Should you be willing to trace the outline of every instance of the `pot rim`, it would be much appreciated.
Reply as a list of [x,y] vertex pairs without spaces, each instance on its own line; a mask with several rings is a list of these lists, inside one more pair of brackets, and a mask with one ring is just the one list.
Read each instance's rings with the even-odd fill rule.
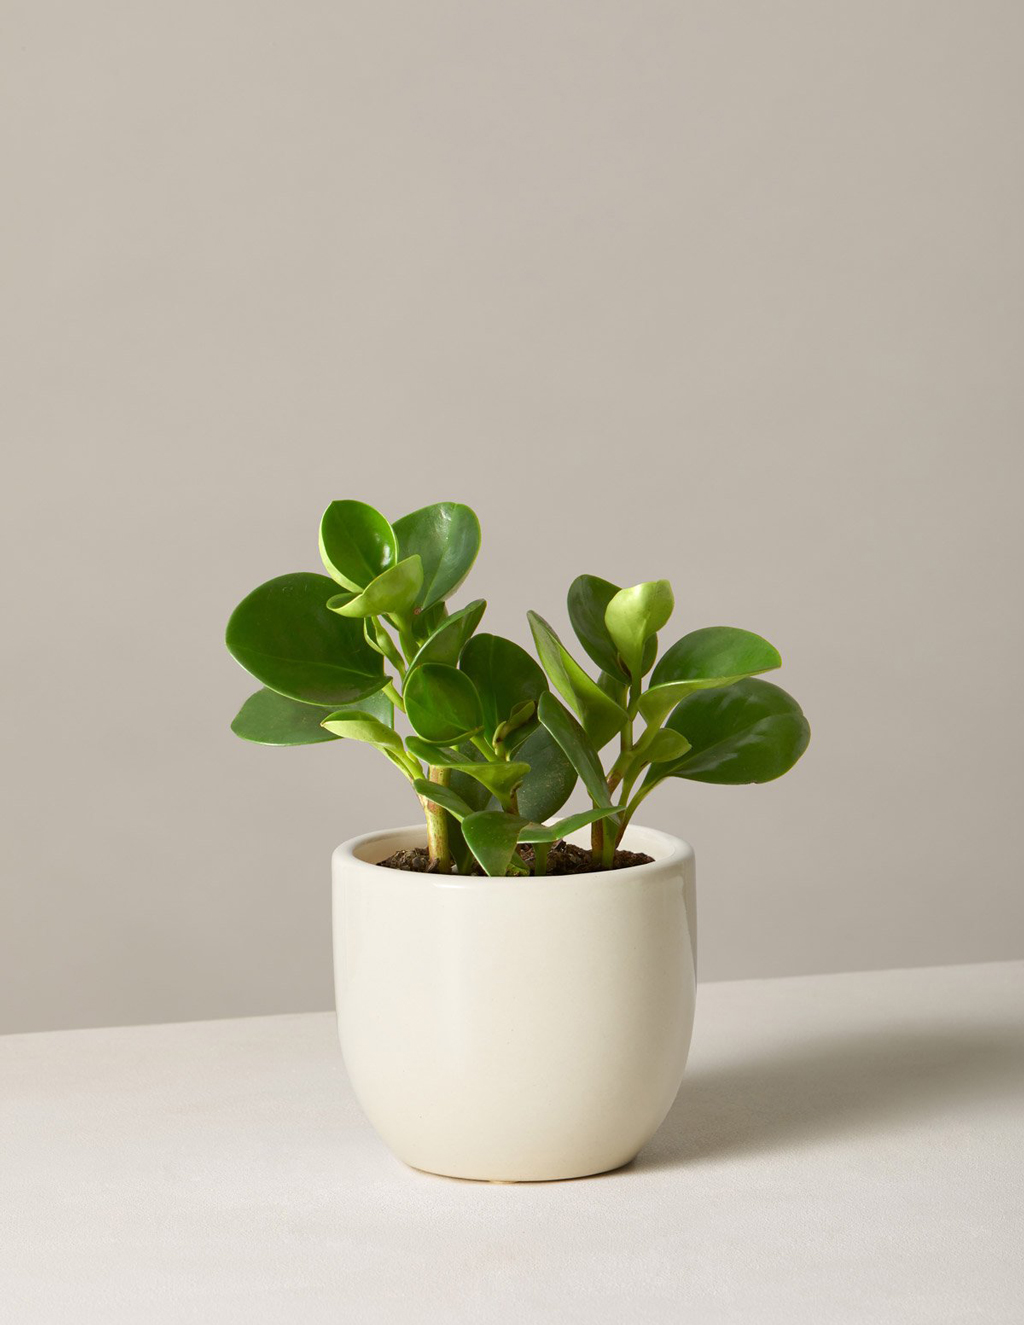
[[[587,881],[606,884],[622,884],[669,870],[674,872],[695,858],[690,843],[662,831],[630,823],[624,839],[628,849],[638,850],[654,857],[653,861],[614,870],[600,870],[561,876],[505,878],[431,874],[412,871],[388,870],[385,877],[391,882],[401,881],[411,886],[425,885],[458,888],[507,885],[519,891],[527,887],[548,888],[553,884],[564,885],[573,881]],[[426,826],[421,823],[373,831],[348,839],[337,846],[332,854],[333,865],[361,872],[372,871],[379,882],[378,862],[395,850],[426,845]],[[566,839],[572,841],[590,835],[586,828]]]

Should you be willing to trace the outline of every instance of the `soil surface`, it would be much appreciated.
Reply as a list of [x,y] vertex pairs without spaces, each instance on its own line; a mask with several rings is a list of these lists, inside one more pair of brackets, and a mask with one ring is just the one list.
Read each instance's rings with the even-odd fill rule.
[[[591,851],[560,840],[552,846],[548,856],[546,876],[551,876],[605,872],[599,868],[595,868]],[[411,872],[438,873],[437,867],[431,867],[428,852],[424,847],[396,852],[378,863],[379,867]],[[616,851],[612,868],[620,869],[654,862],[649,855],[619,849]],[[523,845],[518,850],[524,862],[532,867],[534,853],[531,845]],[[480,867],[476,865],[470,873],[474,876],[485,877]]]

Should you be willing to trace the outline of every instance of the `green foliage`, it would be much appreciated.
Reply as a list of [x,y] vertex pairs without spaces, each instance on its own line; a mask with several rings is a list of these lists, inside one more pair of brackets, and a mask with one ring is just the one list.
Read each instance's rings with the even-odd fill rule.
[[[226,641],[231,654],[263,687],[245,701],[231,727],[244,740],[270,745],[302,745],[349,739],[368,744],[389,759],[412,785],[424,808],[430,856],[440,871],[482,869],[491,876],[529,872],[520,846],[532,846],[534,873],[544,874],[549,850],[560,837],[590,826],[596,866],[611,866],[616,845],[641,802],[654,788],[675,777],[724,784],[768,781],[791,769],[808,745],[809,726],[795,699],[757,676],[781,664],[777,650],[759,635],[727,626],[690,631],[657,659],[658,637],[674,610],[671,586],[663,579],[622,588],[597,576],[580,575],[568,589],[569,620],[597,675],[581,667],[543,617],[527,614],[539,663],[518,644],[495,634],[476,634],[486,605],[480,598],[450,612],[447,600],[462,584],[480,551],[480,525],[470,508],[448,501],[425,507],[392,523],[365,502],[331,502],[320,521],[319,552],[330,577],[304,572],[279,577],[260,586],[239,604],[228,623]],[[579,780],[592,807],[550,824]],[[606,767],[599,752],[614,739],[618,745]],[[396,708],[413,730],[404,737],[395,724]]]
[[421,509],[397,521],[394,526],[399,555],[403,559],[418,555],[423,566],[423,582],[417,598],[417,606],[427,609],[449,598],[465,579],[473,565],[480,548],[481,534],[479,522],[475,514],[469,507],[454,502],[442,502]]
[[360,622],[338,617],[325,606],[335,587],[326,577],[308,572],[277,577],[254,590],[236,608],[229,621],[226,634],[227,647],[238,662],[266,687],[292,699],[316,705],[337,705],[361,699],[386,685],[382,658],[367,645]]

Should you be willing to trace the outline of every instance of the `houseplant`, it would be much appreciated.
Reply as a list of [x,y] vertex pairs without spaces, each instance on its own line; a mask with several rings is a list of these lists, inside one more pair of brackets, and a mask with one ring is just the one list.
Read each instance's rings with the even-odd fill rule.
[[[724,784],[768,781],[789,770],[807,747],[809,727],[795,700],[758,676],[781,665],[777,650],[756,634],[724,626],[692,631],[658,657],[658,636],[673,611],[672,590],[664,579],[623,589],[596,576],[579,576],[568,590],[569,621],[598,675],[585,671],[541,615],[528,614],[539,663],[516,642],[477,630],[487,604],[479,600],[448,610],[479,552],[480,528],[473,511],[454,502],[432,505],[392,523],[363,502],[338,501],[324,512],[318,541],[326,575],[298,573],[271,580],[246,597],[228,621],[227,648],[264,687],[247,700],[231,725],[238,736],[265,744],[290,745],[349,739],[374,745],[410,783],[424,810],[423,826],[355,838],[335,851],[335,957],[340,1031],[349,1072],[364,1109],[391,1148],[415,1167],[458,1176],[508,1181],[577,1176],[625,1164],[656,1130],[679,1088],[692,1026],[695,946],[693,853],[685,842],[633,825],[634,814],[653,789],[676,777]],[[551,823],[579,780],[591,807]],[[396,729],[396,710],[412,731]]]

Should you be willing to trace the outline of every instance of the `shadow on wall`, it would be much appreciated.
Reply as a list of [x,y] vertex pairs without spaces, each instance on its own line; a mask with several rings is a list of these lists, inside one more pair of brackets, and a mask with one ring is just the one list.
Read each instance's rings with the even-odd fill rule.
[[1024,1031],[1019,1026],[970,1032],[961,1025],[954,1028],[853,1034],[837,1039],[822,1038],[753,1059],[696,1071],[685,1077],[680,1094],[658,1134],[626,1172],[685,1165],[760,1154],[804,1144],[815,1144],[858,1132],[868,1133],[921,1120],[977,1097],[1024,1090]]

